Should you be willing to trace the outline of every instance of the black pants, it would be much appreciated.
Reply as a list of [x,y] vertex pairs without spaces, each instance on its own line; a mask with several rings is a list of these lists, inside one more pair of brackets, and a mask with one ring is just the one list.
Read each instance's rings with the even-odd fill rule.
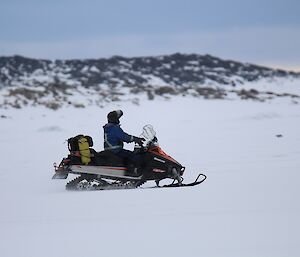
[[125,149],[122,149],[118,150],[118,152],[114,153],[118,156],[124,159],[126,159],[132,162],[137,162],[139,158],[138,157],[138,156],[131,151]]
[[134,167],[141,168],[142,164],[142,160],[141,156],[136,154],[131,151],[125,149],[121,149],[116,153],[114,153],[118,156],[122,158],[123,158],[124,161],[126,166],[130,166],[133,165]]

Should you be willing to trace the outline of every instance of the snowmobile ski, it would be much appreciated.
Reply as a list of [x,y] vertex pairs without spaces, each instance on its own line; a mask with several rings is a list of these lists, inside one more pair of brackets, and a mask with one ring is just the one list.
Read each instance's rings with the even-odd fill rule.
[[[197,177],[195,181],[187,184],[176,182],[178,183],[173,183],[168,185],[158,186],[159,187],[165,188],[176,187],[190,187],[198,185],[205,181],[207,177],[205,174],[200,173]],[[202,178],[200,181],[199,178],[202,177]]]

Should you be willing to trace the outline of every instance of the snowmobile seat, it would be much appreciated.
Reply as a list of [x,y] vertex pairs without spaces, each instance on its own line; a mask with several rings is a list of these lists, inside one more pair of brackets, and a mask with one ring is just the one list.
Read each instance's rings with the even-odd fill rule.
[[112,152],[108,150],[103,150],[105,151],[98,152],[95,157],[95,160],[97,165],[112,166],[124,167],[125,165],[124,159],[116,155]]

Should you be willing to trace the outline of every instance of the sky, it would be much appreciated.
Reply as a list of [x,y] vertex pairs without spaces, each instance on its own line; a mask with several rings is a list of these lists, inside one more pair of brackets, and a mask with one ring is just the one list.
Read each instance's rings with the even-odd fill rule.
[[127,57],[171,54],[177,52],[186,53],[209,54],[222,58],[300,71],[300,0],[167,0],[87,0],[83,1],[73,0],[0,0],[0,56],[6,56],[18,54],[34,58],[57,59],[90,58],[99,58],[120,55]]

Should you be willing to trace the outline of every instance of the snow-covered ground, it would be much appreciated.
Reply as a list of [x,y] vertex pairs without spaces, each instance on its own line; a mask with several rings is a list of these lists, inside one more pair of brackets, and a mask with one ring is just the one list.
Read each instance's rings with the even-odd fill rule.
[[[289,257],[300,256],[299,236],[300,226],[300,206],[299,202],[300,188],[300,105],[283,102],[264,103],[249,101],[204,100],[179,97],[169,101],[158,100],[144,102],[139,106],[128,103],[102,108],[91,107],[84,109],[61,109],[57,111],[35,108],[28,108],[21,110],[1,110],[0,115],[7,116],[0,119],[0,153],[1,159],[0,182],[0,257],[52,257],[115,256],[132,257],[136,256],[151,257],[179,256],[232,257]],[[121,122],[124,130],[138,136],[144,124],[152,124],[156,131],[160,144],[165,151],[186,166],[185,181],[193,180],[200,170],[209,177],[203,184],[193,188],[125,190],[121,191],[72,192],[65,190],[66,181],[51,180],[53,173],[52,162],[59,162],[67,153],[67,145],[63,144],[66,139],[80,133],[93,136],[96,150],[102,150],[102,126],[106,121],[107,111],[120,107],[124,112]]]

